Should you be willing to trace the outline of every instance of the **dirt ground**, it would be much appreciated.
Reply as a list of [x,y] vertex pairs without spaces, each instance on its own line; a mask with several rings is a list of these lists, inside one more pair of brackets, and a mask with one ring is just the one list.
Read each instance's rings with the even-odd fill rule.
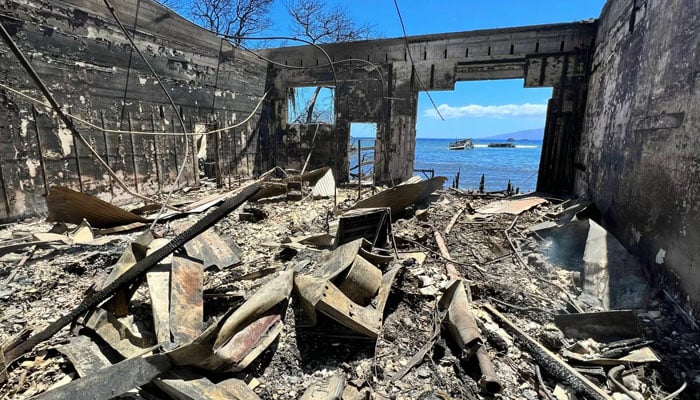
[[[392,217],[391,229],[398,260],[404,266],[393,284],[377,341],[338,328],[332,320],[320,318],[317,326],[309,326],[297,298],[292,295],[280,337],[245,370],[231,375],[195,370],[215,383],[234,375],[243,380],[263,399],[298,399],[311,384],[321,384],[339,373],[346,378],[342,399],[569,399],[585,397],[561,394],[567,383],[553,375],[551,365],[542,362],[521,338],[481,306],[488,303],[502,312],[521,329],[556,353],[574,342],[553,325],[553,315],[572,312],[571,300],[581,294],[580,283],[574,273],[549,262],[545,255],[548,242],[526,228],[551,219],[572,202],[554,198],[519,215],[475,213],[475,209],[500,199],[443,189],[428,200]],[[310,246],[284,247],[286,238],[328,232],[338,217],[334,211],[334,198],[297,201],[263,200],[251,205],[267,214],[260,222],[243,222],[235,211],[213,228],[221,237],[230,237],[241,249],[242,263],[228,268],[204,271],[204,321],[207,326],[228,309],[234,308],[281,271],[313,265],[327,251]],[[115,263],[139,232],[110,235],[110,243],[95,245],[57,245],[26,247],[0,255],[0,343],[26,328],[38,329],[79,304],[91,287],[104,281]],[[653,275],[645,308],[636,312],[643,335],[661,362],[627,365],[620,378],[627,394],[609,379],[610,366],[577,365],[588,378],[615,399],[700,399],[700,334],[665,293],[660,278]],[[497,394],[487,393],[479,384],[481,374],[475,357],[465,359],[443,324],[436,302],[450,280],[434,235],[436,231],[443,234],[453,263],[467,284],[471,305],[503,390]],[[43,392],[54,385],[77,378],[74,366],[56,349],[80,329],[65,328],[8,368],[8,380],[0,388],[1,399],[26,399]],[[147,286],[141,285],[130,305],[129,318],[146,337],[153,330]],[[54,225],[38,219],[4,225],[1,232],[4,247],[34,232],[48,232]],[[126,398],[162,399],[170,397],[150,384],[122,396]],[[357,190],[338,189],[338,212],[355,203]],[[215,189],[205,187],[182,195],[184,200],[201,198]],[[156,234],[171,238],[175,234],[169,221],[157,225]],[[415,357],[428,342],[425,357]],[[399,380],[394,374],[410,367]],[[111,353],[110,363],[121,359]],[[444,231],[457,216],[448,234]],[[685,384],[680,394],[671,394]],[[201,215],[189,216],[193,222]]]

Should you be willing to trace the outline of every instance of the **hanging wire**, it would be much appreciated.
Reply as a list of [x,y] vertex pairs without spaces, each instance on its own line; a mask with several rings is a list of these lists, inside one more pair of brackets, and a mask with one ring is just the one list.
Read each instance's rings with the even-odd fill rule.
[[[113,7],[108,0],[103,0],[105,5],[128,40],[133,50],[137,52],[153,76],[156,80],[173,108],[177,116],[183,131],[186,132],[186,128],[185,123],[177,107],[160,78],[141,51],[136,45],[125,27],[117,16]],[[186,161],[189,154],[189,135],[184,135],[185,152],[182,164],[176,176],[172,186],[161,206],[159,211],[154,218],[152,223],[149,229],[153,230],[157,222],[162,215],[176,188],[181,178],[186,166]],[[137,21],[133,24],[136,28]]]
[[[130,134],[148,136],[175,136],[198,135],[208,135],[239,127],[249,121],[257,112],[269,93],[267,91],[258,101],[253,111],[243,120],[233,125],[230,125],[226,127],[206,132],[192,132],[194,131],[180,133],[170,132],[137,131],[127,130],[119,130],[103,128],[75,115],[68,113],[65,114],[75,120],[85,125],[98,131],[113,134]],[[0,83],[0,87],[27,99],[39,105],[47,107],[51,107],[49,104],[42,101],[4,84]]]
[[[130,49],[125,81],[123,97],[122,102],[122,106],[120,118],[120,122],[123,123],[124,118],[126,109],[126,104],[128,92],[128,87],[132,68],[133,54],[134,50],[132,46]],[[132,32],[135,36],[136,31],[140,8],[141,4],[141,0],[137,0],[136,8]]]
[[[67,116],[96,130],[107,133],[146,135],[185,136],[185,157],[176,177],[175,182],[168,194],[151,226],[152,229],[166,207],[175,210],[179,211],[179,208],[167,205],[184,170],[189,150],[188,140],[190,135],[208,135],[228,130],[243,125],[255,115],[270,92],[266,92],[246,119],[234,125],[202,133],[188,132],[183,119],[170,95],[159,77],[145,57],[135,44],[127,29],[116,15],[113,7],[108,0],[102,0],[131,45],[132,50],[137,52],[160,86],[174,110],[182,129],[182,133],[151,132],[141,131],[106,129],[77,116],[63,112]],[[334,65],[350,62],[359,62],[367,64],[376,71],[382,84],[382,92],[384,92],[385,81],[381,69],[377,65],[366,60],[351,58],[335,61],[330,56],[321,46],[311,41],[294,37],[282,36],[260,37],[251,37],[228,35],[220,35],[223,39],[233,40],[237,39],[254,40],[288,40],[302,42],[319,50],[329,62],[327,64],[307,67],[298,67],[285,65],[265,57],[259,53],[241,45],[240,47],[261,59],[283,68],[294,69],[309,69],[330,67],[333,76],[333,80],[336,88],[338,87],[338,76]],[[95,149],[78,133],[79,139],[107,171],[129,194],[146,201],[156,202],[152,199],[132,191],[128,187],[99,155]],[[30,96],[1,83],[0,87],[43,106],[51,107],[51,105]],[[133,31],[135,34],[138,20],[135,19]],[[218,33],[209,29],[203,28],[205,30],[218,35]]]
[[[14,41],[3,25],[0,22],[0,34],[12,51],[20,63],[50,104],[50,106],[58,116],[63,123],[70,131],[72,135],[76,138],[89,150],[91,154],[105,169],[118,185],[122,187],[126,192],[135,197],[152,203],[152,199],[131,190],[127,184],[118,176],[102,158],[99,154],[80,133],[75,127],[72,119],[68,117],[61,107],[56,101],[54,97],[30,63],[22,51]],[[170,209],[179,210],[181,209],[174,207]]]
[[367,64],[376,71],[382,84],[382,92],[384,89],[385,83],[383,74],[381,71],[381,66],[363,59],[353,58],[349,58],[331,62],[330,64],[325,64],[314,66],[292,66],[275,61],[264,56],[258,52],[242,45],[240,45],[241,48],[262,60],[282,68],[290,69],[307,70],[325,68],[330,65],[334,65],[351,62],[358,62]]
[[[399,7],[397,0],[394,0],[394,4],[397,12],[402,29],[405,42],[405,46],[410,60],[413,68],[415,71],[415,64],[410,48],[407,34],[405,26]],[[428,97],[439,117],[444,121],[444,117],[440,112],[433,99],[430,93],[427,89],[422,80],[416,71],[415,75],[421,87]]]

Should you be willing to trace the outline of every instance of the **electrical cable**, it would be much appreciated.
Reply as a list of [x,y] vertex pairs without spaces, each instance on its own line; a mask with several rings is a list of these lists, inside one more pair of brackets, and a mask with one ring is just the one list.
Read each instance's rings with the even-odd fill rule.
[[[133,131],[129,130],[119,130],[103,128],[77,116],[69,113],[64,113],[69,117],[98,131],[113,134],[130,134],[148,136],[174,136],[197,135],[208,135],[239,127],[249,121],[258,111],[269,92],[266,92],[260,99],[251,113],[244,119],[236,124],[227,126],[222,128],[206,132],[186,132],[182,133],[166,132]],[[0,87],[27,99],[39,105],[47,107],[51,107],[50,105],[40,100],[30,96],[18,90],[12,88],[4,84],[0,83]]]
[[[327,68],[330,64],[325,64],[313,66],[292,66],[275,61],[264,56],[258,52],[242,45],[240,45],[241,48],[259,58],[271,64],[276,65],[282,68],[293,69],[302,69],[307,70],[312,69]],[[384,91],[384,87],[385,83],[383,74],[381,71],[381,67],[376,64],[369,61],[363,59],[353,58],[350,58],[337,61],[333,61],[331,64],[338,64],[350,62],[359,62],[364,63],[369,65],[377,72],[379,79],[382,83],[382,92]]]
[[[196,134],[209,135],[240,126],[252,118],[260,107],[269,92],[265,93],[256,106],[254,110],[246,119],[235,125],[203,133],[187,132],[184,121],[175,104],[161,80],[143,54],[138,48],[124,26],[114,12],[114,8],[108,1],[104,0],[105,4],[134,50],[137,52],[159,84],[174,109],[182,128],[183,132],[179,133],[131,131],[105,129],[77,116],[62,112],[57,102],[53,108],[58,108],[64,116],[69,117],[99,131],[107,133],[125,133],[143,135],[185,136],[185,160],[189,150],[188,139],[189,135]],[[269,59],[252,50],[240,45],[243,49],[270,63],[287,68],[302,68],[306,69],[330,67],[333,75],[334,85],[338,88],[338,76],[334,65],[354,61],[369,64],[377,73],[382,84],[382,93],[384,89],[385,83],[381,70],[377,65],[366,60],[352,58],[336,61],[332,59],[325,49],[311,41],[294,37],[279,36],[265,37],[250,37],[229,35],[219,35],[227,39],[266,40],[289,40],[301,42],[314,47],[323,53],[329,64],[309,67],[296,67],[282,64]],[[132,191],[128,187],[99,155],[95,149],[75,130],[76,135],[98,161],[124,190],[133,196],[149,202],[157,202],[152,199]],[[33,101],[38,104],[46,106],[52,106],[1,83],[0,87]],[[175,188],[174,184],[151,227],[154,226],[165,207],[175,210],[179,210],[179,208],[167,205]],[[184,160],[175,181],[175,185],[180,179],[186,164]],[[220,34],[209,29],[203,28],[205,30],[218,35]],[[137,31],[135,22],[133,32]],[[70,128],[75,129],[71,123]]]
[[684,381],[680,388],[668,395],[662,398],[661,400],[672,400],[674,399],[684,391],[687,387],[687,382]]
[[[101,157],[99,154],[77,130],[71,118],[64,112],[38,74],[31,65],[22,51],[14,41],[1,22],[0,25],[0,34],[8,45],[17,59],[48,101],[51,107],[56,113],[60,119],[73,136],[77,138],[89,151],[96,160],[104,167],[107,172],[115,181],[121,187],[129,194],[137,198],[150,202],[155,202],[150,198],[140,194],[131,190],[127,184],[121,179]],[[180,211],[180,208],[169,206],[171,209]]]
[[[402,29],[405,42],[405,46],[414,71],[415,71],[415,63],[411,53],[407,34],[403,19],[401,14],[397,0],[393,0],[399,19]],[[440,112],[433,99],[429,92],[425,86],[419,74],[416,71],[415,75],[421,87],[425,92],[437,113],[440,118],[444,121],[444,118]]]
[[[123,123],[126,107],[126,103],[127,99],[129,82],[132,68],[133,54],[134,51],[132,46],[130,49],[128,62],[127,66],[125,83],[124,88],[124,92],[122,102],[122,106],[120,118]],[[132,30],[132,34],[136,34],[137,23],[141,4],[141,0],[137,0],[134,22]]]
[[327,66],[330,66],[334,79],[336,86],[338,81],[337,77],[337,73],[334,66],[334,62],[332,58],[320,45],[311,41],[294,37],[277,36],[267,37],[251,37],[228,35],[222,35],[224,38],[236,40],[236,39],[255,40],[289,40],[298,41],[314,47],[323,53],[326,58],[328,62]]
[[[265,38],[247,38],[243,36],[237,36],[225,35],[224,37],[231,39],[266,40],[289,40],[298,41],[314,47],[323,53],[326,58],[331,69],[336,90],[338,90],[338,78],[332,57],[319,45],[311,41],[303,39],[282,36]],[[340,145],[337,134],[337,129],[332,129],[335,145],[335,154],[340,154]],[[335,169],[339,170],[340,165],[338,161],[340,158],[336,156]],[[334,204],[337,205],[337,187],[334,191]],[[383,91],[383,84],[382,89]]]
[[[163,91],[177,116],[183,131],[186,132],[186,128],[185,123],[175,103],[162,82],[160,78],[141,51],[136,45],[126,28],[117,16],[113,7],[108,0],[103,0],[105,5],[128,40],[133,50],[137,52]],[[154,218],[149,230],[153,230],[157,222],[162,215],[183,174],[189,153],[189,136],[185,134],[184,139],[185,152],[182,164],[176,176],[171,189],[162,204],[161,208]],[[135,27],[137,21],[135,21]]]

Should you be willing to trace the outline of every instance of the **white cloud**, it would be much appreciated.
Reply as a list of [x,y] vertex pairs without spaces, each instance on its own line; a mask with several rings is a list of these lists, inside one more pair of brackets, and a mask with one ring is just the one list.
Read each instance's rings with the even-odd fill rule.
[[[442,104],[437,107],[440,113],[446,119],[453,119],[473,117],[494,117],[498,118],[515,117],[542,117],[546,116],[547,104],[542,104],[523,103],[525,104],[485,105],[471,104],[457,107],[446,104]],[[440,118],[435,109],[432,108],[425,110],[424,115],[428,117],[438,119]]]

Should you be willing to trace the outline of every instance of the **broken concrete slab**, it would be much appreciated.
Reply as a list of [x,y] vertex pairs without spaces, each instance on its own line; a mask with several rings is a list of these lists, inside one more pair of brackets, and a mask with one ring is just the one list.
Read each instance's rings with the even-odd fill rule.
[[597,299],[602,309],[636,309],[643,308],[646,301],[648,283],[641,264],[627,251],[617,239],[594,221],[589,221],[590,226],[583,256],[584,266],[584,293],[589,298]]

